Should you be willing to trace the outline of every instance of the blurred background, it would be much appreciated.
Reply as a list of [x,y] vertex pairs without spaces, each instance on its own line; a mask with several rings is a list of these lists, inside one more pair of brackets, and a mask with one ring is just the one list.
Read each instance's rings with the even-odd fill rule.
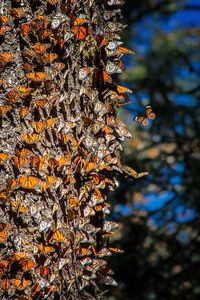
[[[112,218],[120,223],[120,229],[111,240],[112,245],[125,249],[123,254],[115,254],[111,260],[111,265],[115,272],[115,277],[119,284],[105,295],[105,299],[114,300],[200,300],[200,125],[200,107],[199,103],[200,89],[200,26],[200,0],[126,0],[123,22],[129,26],[123,31],[123,39],[125,46],[134,50],[135,54],[126,56],[124,60],[127,70],[120,78],[120,84],[133,90],[130,99],[131,103],[119,109],[119,113],[134,137],[124,143],[123,162],[139,172],[148,171],[149,175],[140,179],[135,180],[119,178],[120,185],[116,193],[110,195],[110,202],[112,206]],[[138,115],[144,112],[144,106],[151,105],[157,116],[156,120],[152,121],[148,127],[143,127],[132,120]]]

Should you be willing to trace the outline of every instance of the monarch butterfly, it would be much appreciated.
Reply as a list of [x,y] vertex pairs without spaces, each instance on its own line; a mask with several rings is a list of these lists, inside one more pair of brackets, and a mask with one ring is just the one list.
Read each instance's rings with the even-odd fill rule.
[[118,93],[122,94],[127,93],[132,93],[132,90],[129,89],[125,87],[118,85],[116,87]]
[[9,21],[9,17],[5,15],[0,15],[0,22],[5,24]]
[[95,206],[95,210],[97,211],[101,211],[106,214],[110,214],[110,210],[109,209],[110,205],[108,204],[99,204]]
[[78,77],[79,75],[79,80],[84,80],[94,69],[95,68],[85,67],[83,68],[81,68],[79,72],[79,74]]
[[0,163],[3,162],[3,163],[7,161],[10,157],[10,154],[5,153],[1,152],[0,153]]
[[61,71],[65,68],[65,64],[60,62],[55,62],[54,64],[55,68],[57,71]]
[[93,252],[91,250],[87,248],[81,247],[80,251],[78,255],[81,256],[88,256]]
[[45,98],[41,99],[37,99],[34,101],[34,105],[38,108],[44,108],[45,104],[47,103],[47,99]]
[[103,266],[107,264],[108,263],[104,260],[97,258],[98,259],[93,259],[93,261],[92,265],[86,267],[86,268],[88,271],[95,272]]
[[96,255],[99,259],[100,258],[111,256],[111,251],[108,251],[110,250],[106,248],[102,248],[101,250],[96,253]]
[[6,92],[6,96],[9,100],[9,101],[13,103],[17,102],[20,96],[19,92],[15,90],[13,90],[11,91],[7,93]]
[[8,62],[16,55],[14,54],[7,53],[5,52],[1,52],[0,55],[0,66],[2,67]]
[[7,271],[8,267],[8,261],[4,260],[0,260],[0,276]]
[[96,36],[96,40],[97,42],[98,48],[102,48],[102,47],[107,45],[108,43],[108,41],[104,38],[106,37],[100,36]]
[[11,9],[11,12],[12,14],[15,18],[19,19],[23,17],[24,17],[24,16],[26,12],[28,10],[22,7],[20,8],[15,8]]
[[135,118],[134,120],[140,124],[144,126],[148,126],[149,122],[147,117],[144,115],[140,115],[136,117]]
[[32,125],[33,127],[36,132],[37,133],[41,133],[46,127],[46,123],[43,121],[39,121],[37,122],[33,122]]
[[107,126],[106,126],[104,127],[103,127],[101,131],[105,134],[108,134],[113,133],[113,129],[111,127]]
[[87,22],[87,20],[85,18],[79,17],[75,19],[73,25],[74,26],[79,26]]
[[111,103],[116,102],[123,101],[125,100],[125,96],[124,94],[122,95],[113,90],[109,90],[105,95],[105,97],[103,98],[109,97],[111,101]]
[[111,252],[116,253],[124,253],[124,250],[117,248],[110,247],[108,248]]
[[52,285],[47,286],[45,289],[46,296],[47,295],[49,295],[51,293],[56,293],[54,292],[58,291],[58,287],[54,285],[50,284]]
[[44,40],[46,38],[50,36],[51,32],[47,29],[40,29],[38,33],[40,40]]
[[114,286],[118,286],[118,284],[112,277],[108,276],[107,276],[103,278],[103,283],[106,285]]
[[102,196],[102,191],[101,193],[100,189],[95,189],[94,194],[96,197],[101,198]]
[[20,96],[24,97],[24,98],[28,96],[31,92],[33,89],[34,88],[29,88],[22,86],[20,87],[16,87],[16,89],[20,94]]
[[26,36],[30,33],[31,29],[31,28],[30,24],[26,23],[24,25],[23,23],[20,27],[20,31],[21,30],[23,36],[25,37]]
[[27,208],[19,204],[21,203],[18,201],[11,201],[11,206],[12,210],[18,213],[18,214],[22,214],[26,212],[27,212]]
[[113,82],[112,79],[109,74],[105,71],[103,71],[102,74],[102,79],[103,83],[112,83]]
[[6,35],[5,34],[6,32],[11,30],[11,27],[7,26],[0,26],[0,36]]
[[18,261],[22,260],[22,259],[27,257],[28,255],[28,253],[22,252],[14,252],[13,255],[15,260]]
[[6,241],[7,237],[8,234],[6,232],[2,231],[0,231],[0,243],[4,243]]
[[131,135],[126,126],[120,119],[115,120],[117,121],[118,128],[116,130],[119,135],[122,136],[129,138],[131,137]]
[[150,119],[154,120],[156,118],[156,114],[153,111],[151,107],[152,106],[147,105],[149,106],[146,106],[145,110],[145,114],[140,115],[135,118],[135,121],[144,126],[147,126],[149,123],[148,119]]
[[25,148],[20,148],[22,149],[17,149],[16,152],[17,157],[18,156],[25,157],[29,157],[30,158],[33,154],[31,151]]
[[57,43],[62,50],[65,43],[65,40],[60,37],[57,38]]
[[6,231],[10,228],[10,224],[6,223],[0,223],[0,231]]
[[55,123],[56,122],[55,119],[51,118],[49,119],[47,119],[46,122],[46,126],[48,127],[52,127]]
[[25,72],[27,72],[27,73],[32,71],[33,69],[34,71],[35,65],[33,63],[29,62],[30,63],[27,62],[23,64],[23,69],[24,67]]
[[103,176],[99,174],[93,174],[92,178],[96,186],[97,185],[98,186],[101,182],[103,180]]
[[106,72],[109,74],[122,73],[124,69],[124,66],[122,62],[118,63],[114,63],[110,61],[107,61],[106,66]]
[[114,22],[109,21],[105,24],[107,25],[106,28],[106,32],[111,33],[115,33],[121,30],[122,26],[121,28],[121,24]]
[[111,232],[113,229],[117,229],[119,227],[118,223],[111,221],[105,221],[103,225],[103,231],[106,232]]
[[62,242],[66,240],[66,239],[62,233],[63,232],[61,232],[58,230],[56,230],[51,237],[49,241],[52,242],[50,241],[55,241]]
[[23,270],[23,271],[27,271],[31,269],[32,267],[33,269],[36,265],[34,261],[30,259],[26,260],[23,260],[20,262],[22,266]]
[[83,266],[90,265],[92,263],[92,259],[89,257],[83,257],[85,258],[80,258],[79,262],[80,260],[80,262]]
[[119,47],[118,50],[120,53],[125,54],[133,54],[135,53],[131,50],[124,47]]
[[1,278],[0,285],[0,289],[5,291],[9,290],[11,286],[10,281],[7,277],[2,279]]
[[11,110],[13,108],[9,105],[1,105],[0,108],[0,117],[2,117],[6,116],[7,112]]
[[56,177],[52,176],[48,176],[47,179],[47,183],[50,185],[54,184],[56,180]]
[[34,20],[31,23],[31,27],[32,27],[37,31],[42,28],[43,29],[47,29],[47,27],[50,21],[47,17],[41,16],[36,16]]
[[69,207],[72,209],[76,208],[79,203],[79,199],[75,197],[73,197],[69,199],[68,202]]
[[41,288],[40,284],[33,284],[31,288],[32,291],[31,295],[32,299],[35,299],[33,298],[37,296],[36,295],[41,289]]
[[31,144],[35,143],[41,139],[41,136],[38,134],[26,133],[21,135],[21,139],[25,141],[27,144]]
[[40,181],[37,177],[33,176],[21,176],[19,179],[20,186],[23,188],[31,189],[35,189],[40,183]]
[[28,158],[21,156],[23,157],[18,157],[16,156],[12,158],[13,162],[14,162],[14,166],[19,169],[25,166],[27,166],[28,162],[29,164],[29,159],[26,159]]
[[0,36],[5,34],[6,30],[6,27],[4,26],[0,26]]
[[154,120],[156,118],[156,114],[153,112],[152,107],[148,105],[149,106],[146,106],[145,112],[147,117],[150,119]]
[[14,189],[17,185],[17,180],[13,179],[8,179],[7,184],[7,191],[10,191]]
[[114,275],[114,272],[109,268],[107,268],[109,267],[105,265],[101,267],[101,271],[102,270],[104,274]]
[[88,35],[88,29],[87,31],[86,27],[82,26],[76,26],[72,28],[72,30],[76,39],[81,40],[85,40],[87,33]]
[[44,266],[40,266],[40,273],[42,277],[46,277],[49,272],[49,269],[48,268]]
[[120,10],[118,9],[113,9],[111,10],[107,10],[105,11],[103,16],[104,16],[105,21],[109,21],[110,20],[118,14]]
[[46,161],[46,157],[44,156],[45,157],[41,157],[38,162],[37,165],[38,172],[41,172],[44,165]]
[[[57,165],[57,163],[56,159],[50,158],[49,161],[49,165],[52,169],[56,167],[55,166]],[[62,167],[62,164],[61,165]]]
[[140,178],[149,174],[148,172],[143,172],[139,173],[130,167],[128,166],[124,166],[123,169],[124,172],[133,177],[137,179],[138,178]]
[[68,175],[65,181],[66,184],[75,184],[76,182],[76,180],[74,176],[70,175]]
[[26,106],[25,108],[24,106],[20,108],[19,113],[21,118],[25,118],[30,112],[30,111]]
[[42,244],[38,244],[38,249],[39,251],[44,253],[47,254],[55,250],[54,249],[52,246],[46,246]]
[[6,202],[8,200],[8,196],[6,192],[0,192],[0,200],[4,202]]
[[33,50],[27,49],[29,50],[24,50],[22,53],[25,58],[31,58],[31,60],[34,56],[35,58],[35,52]]
[[97,167],[96,163],[92,162],[88,162],[90,163],[87,163],[86,168],[85,172],[86,170],[86,173],[88,173],[93,170]]
[[22,290],[23,290],[28,287],[31,283],[31,282],[30,280],[22,279],[23,280],[17,279],[11,279],[12,283],[16,286],[17,289]]
[[70,134],[61,134],[61,136],[60,136],[62,141],[64,144],[68,142],[69,140],[70,142],[71,137],[70,139]]
[[56,177],[52,176],[48,176],[46,182],[42,182],[42,188],[45,190],[50,187],[55,183],[56,183]]
[[47,44],[37,43],[33,45],[32,48],[33,49],[35,53],[40,54],[44,53],[49,47],[49,45]]
[[31,72],[33,73],[29,73],[25,76],[28,78],[32,80],[33,81],[39,82],[45,80],[49,79],[49,75],[47,73],[41,72],[34,72],[36,73]]
[[42,58],[43,62],[46,63],[51,63],[59,56],[55,53],[45,53]]
[[115,56],[119,58],[121,58],[119,57],[123,54],[119,54],[121,53],[116,50],[118,49],[115,49],[111,50],[106,47],[105,49],[106,53],[106,56],[109,57]]
[[71,155],[69,154],[68,156],[67,154],[64,156],[59,156],[57,159],[57,161],[58,167],[62,167],[64,165],[69,165],[71,160]]

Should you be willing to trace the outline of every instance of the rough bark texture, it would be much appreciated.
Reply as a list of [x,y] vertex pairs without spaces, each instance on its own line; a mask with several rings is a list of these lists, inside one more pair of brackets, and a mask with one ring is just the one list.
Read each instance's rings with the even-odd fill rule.
[[129,51],[122,47],[118,33],[123,27],[115,21],[120,12],[119,8],[123,1],[73,0],[50,0],[46,1],[14,0],[2,0],[0,14],[0,53],[1,83],[0,114],[1,121],[0,158],[1,169],[0,177],[0,299],[98,299],[105,285],[116,284],[104,258],[120,250],[110,248],[107,241],[110,234],[117,228],[117,224],[111,221],[105,221],[105,216],[109,211],[109,205],[106,201],[108,192],[116,187],[115,173],[120,171],[120,153],[122,149],[121,141],[130,135],[125,126],[116,116],[115,106],[124,101],[126,89],[116,85],[110,75],[122,72],[124,66],[120,61],[121,55]]

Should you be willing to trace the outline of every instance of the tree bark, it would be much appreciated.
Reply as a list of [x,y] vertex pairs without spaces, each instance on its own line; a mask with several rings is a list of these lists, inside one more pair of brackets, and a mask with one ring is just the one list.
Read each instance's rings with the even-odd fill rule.
[[109,247],[108,238],[117,227],[116,223],[104,219],[109,210],[107,199],[108,192],[117,187],[116,173],[121,170],[120,153],[122,149],[121,141],[130,136],[124,124],[117,117],[115,106],[125,101],[125,90],[121,90],[113,80],[112,75],[123,71],[123,65],[120,58],[127,49],[120,47],[120,38],[118,34],[122,27],[116,20],[120,13],[120,7],[123,1],[117,0],[104,1],[92,0],[79,1],[73,0],[66,1],[56,0],[41,1],[17,0],[2,0],[1,4],[0,27],[0,53],[1,83],[0,116],[1,120],[0,161],[1,166],[0,177],[0,292],[0,299],[96,299],[100,297],[105,285],[115,285],[111,270],[107,267],[105,258],[118,250]]

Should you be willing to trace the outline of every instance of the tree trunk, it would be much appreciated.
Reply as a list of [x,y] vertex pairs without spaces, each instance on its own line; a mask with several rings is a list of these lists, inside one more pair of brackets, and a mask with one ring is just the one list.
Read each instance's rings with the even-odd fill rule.
[[115,285],[111,271],[106,265],[105,257],[118,250],[109,247],[108,238],[117,227],[116,223],[104,219],[109,210],[107,199],[108,192],[117,186],[116,173],[120,171],[120,153],[122,149],[121,142],[129,134],[124,124],[117,118],[115,106],[125,101],[125,94],[128,90],[118,86],[113,81],[112,74],[122,72],[123,66],[119,57],[128,50],[122,47],[118,33],[123,27],[115,21],[120,12],[121,0],[81,0],[46,0],[1,0],[0,15],[0,61],[1,75],[0,88],[1,92],[0,107],[1,128],[0,151],[0,219],[0,299],[98,299],[105,285]]

